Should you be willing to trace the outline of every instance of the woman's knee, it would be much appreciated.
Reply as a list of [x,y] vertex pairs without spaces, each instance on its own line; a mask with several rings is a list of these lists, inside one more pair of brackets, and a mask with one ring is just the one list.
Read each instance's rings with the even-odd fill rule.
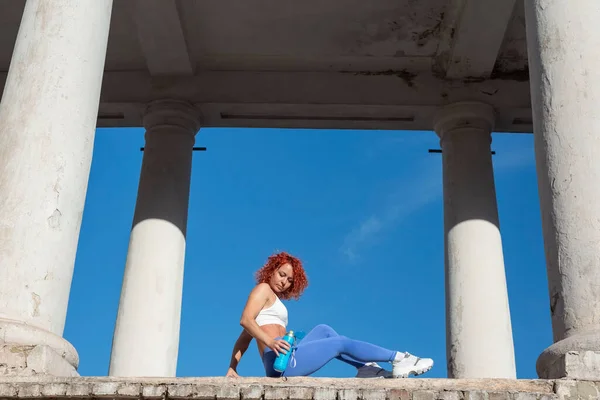
[[347,336],[337,335],[334,340],[334,347],[339,355],[343,354],[347,354],[350,350],[350,340]]
[[338,335],[336,339],[337,339],[338,346],[340,354],[347,354],[351,349],[350,350],[352,340],[345,336],[339,335]]
[[339,336],[335,330],[328,325],[324,324],[318,324],[314,329],[327,334],[327,336]]

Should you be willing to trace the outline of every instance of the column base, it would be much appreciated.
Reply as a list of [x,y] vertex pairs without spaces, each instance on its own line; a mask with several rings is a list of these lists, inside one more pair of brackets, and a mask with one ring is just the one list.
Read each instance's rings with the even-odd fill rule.
[[47,375],[67,377],[78,376],[77,369],[79,361],[78,355],[74,347],[65,339],[53,333],[37,327],[12,320],[0,319],[0,376],[18,376]]
[[585,334],[572,336],[555,343],[542,352],[537,361],[536,368],[538,375],[541,379],[556,379],[565,378],[579,380],[592,380],[596,381],[600,380],[600,332],[593,332]]
[[60,377],[78,377],[79,375],[74,367],[53,349],[45,345],[31,345],[5,344],[0,346],[0,377],[5,376],[25,376],[46,375]]

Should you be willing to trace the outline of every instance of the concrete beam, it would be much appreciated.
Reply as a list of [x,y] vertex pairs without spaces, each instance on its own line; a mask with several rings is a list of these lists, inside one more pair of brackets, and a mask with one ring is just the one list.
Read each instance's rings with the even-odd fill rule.
[[402,71],[324,72],[259,72],[237,71],[204,71],[195,77],[159,78],[140,73],[110,72],[105,74],[101,104],[133,103],[144,104],[155,99],[176,98],[202,106],[204,126],[228,126],[379,129],[433,129],[433,114],[439,106],[460,101],[479,101],[494,106],[498,113],[497,130],[531,132],[530,90],[528,82],[502,79],[447,81],[428,74],[410,74]]
[[[158,99],[174,98],[195,103],[306,104],[324,105],[341,104],[361,106],[438,106],[460,101],[480,101],[498,108],[530,108],[529,81],[504,78],[486,79],[445,80],[428,73],[413,74],[405,71],[389,71],[330,72],[225,71],[206,71],[191,77],[154,77],[142,72],[105,72],[101,100],[108,103],[130,102],[147,102]],[[0,85],[4,77],[0,73]]]
[[[372,130],[401,130],[432,131],[433,120],[437,107],[433,106],[362,106],[342,104],[328,105],[258,103],[195,103],[203,117],[203,127],[291,128],[300,129],[349,129]],[[139,103],[101,103],[98,123],[98,127],[141,127],[141,116],[146,104]],[[527,108],[506,108],[497,110],[496,132],[519,133],[532,133],[531,110]]]
[[133,0],[130,4],[132,16],[137,28],[141,47],[147,62],[148,69],[153,76],[174,75],[193,75],[193,68],[175,0]]
[[455,79],[469,77],[489,77],[493,70],[509,22],[515,5],[515,0],[452,0],[443,22],[443,30],[440,44],[437,54],[437,64],[447,78]]
[[[222,126],[359,129],[432,130],[434,114],[439,106],[462,101],[479,101],[493,106],[497,112],[496,131],[507,132],[532,132],[529,82],[497,78],[482,80],[444,80],[429,74],[410,74],[403,71],[382,71],[336,72],[283,72],[205,71],[194,77],[152,77],[146,72],[105,72],[101,97],[99,126],[141,126],[142,113],[147,103],[153,100],[171,98],[189,101],[199,107],[203,114],[203,126]],[[0,73],[0,91],[6,78],[6,73]]]

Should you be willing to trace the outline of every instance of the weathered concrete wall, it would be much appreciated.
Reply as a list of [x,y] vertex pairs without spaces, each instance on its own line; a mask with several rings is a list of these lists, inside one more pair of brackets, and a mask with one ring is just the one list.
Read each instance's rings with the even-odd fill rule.
[[596,399],[600,397],[600,382],[561,380],[512,380],[490,379],[465,380],[457,379],[335,379],[303,378],[278,379],[266,378],[109,378],[0,378],[0,399],[25,398],[80,399],[104,398],[117,399],[180,399],[243,400],[528,400],[571,400]]

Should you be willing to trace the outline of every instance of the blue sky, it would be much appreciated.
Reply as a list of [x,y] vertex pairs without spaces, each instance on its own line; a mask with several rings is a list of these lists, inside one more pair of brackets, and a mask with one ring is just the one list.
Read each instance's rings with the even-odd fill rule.
[[[256,129],[204,129],[197,135],[196,146],[208,146],[208,151],[194,154],[189,215],[178,376],[219,376],[225,374],[234,342],[240,332],[239,318],[247,296],[253,285],[253,273],[273,251],[286,250],[303,259],[311,283],[300,302],[288,302],[291,329],[307,331],[316,324],[327,323],[346,336],[435,359],[437,365],[425,377],[446,377],[444,295],[443,220],[440,154],[429,154],[427,149],[440,147],[433,132],[387,131],[335,131]],[[98,129],[64,336],[78,349],[81,360],[79,373],[86,376],[106,376],[138,183],[144,142],[142,129]],[[518,378],[535,378],[535,359],[552,341],[532,134],[493,134],[495,174],[514,337]],[[237,369],[242,376],[261,376],[264,372],[254,343]],[[354,369],[335,360],[315,375],[341,377],[354,376]]]

